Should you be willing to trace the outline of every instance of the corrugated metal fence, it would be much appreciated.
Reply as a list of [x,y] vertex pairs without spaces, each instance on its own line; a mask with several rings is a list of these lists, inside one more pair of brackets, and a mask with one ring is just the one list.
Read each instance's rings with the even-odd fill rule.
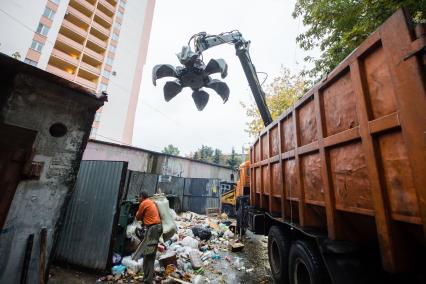
[[220,197],[219,193],[220,181],[217,179],[208,179],[198,178],[200,179],[192,178],[185,179],[185,184],[183,196],[183,211],[190,211],[201,214],[205,214],[206,208],[211,208],[220,207]]
[[176,212],[187,211],[192,211],[197,213],[204,214],[206,208],[219,207],[220,205],[220,195],[219,191],[220,183],[220,179],[192,178],[185,178],[172,176],[151,174],[133,171],[129,171],[129,176],[127,186],[127,193],[123,199],[133,200],[140,192],[146,190],[151,196],[155,193],[164,193],[168,198],[171,206]]
[[106,269],[109,264],[108,262],[111,258],[112,238],[116,226],[119,209],[118,202],[121,198],[123,191],[127,168],[127,162],[91,161],[82,161],[78,175],[75,189],[67,210],[63,226],[62,226],[55,254],[57,260],[89,268],[101,270]]
[[64,262],[88,268],[100,270],[108,269],[110,265],[113,243],[113,238],[117,224],[120,209],[119,205],[122,200],[135,200],[141,191],[146,191],[151,195],[159,192],[164,193],[168,198],[171,206],[176,212],[189,211],[205,214],[205,208],[220,207],[219,179],[187,178],[152,174],[133,171],[127,171],[127,162],[97,161],[83,161],[78,175],[75,189],[66,213],[64,223],[61,229],[55,252],[55,259]]

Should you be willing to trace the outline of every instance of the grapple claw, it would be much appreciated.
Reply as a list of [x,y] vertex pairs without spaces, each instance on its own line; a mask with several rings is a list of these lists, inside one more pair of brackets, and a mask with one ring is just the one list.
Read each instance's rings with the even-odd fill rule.
[[174,80],[176,81],[169,81],[165,84],[163,89],[164,91],[164,97],[167,103],[169,101],[182,91],[182,87],[178,80]]
[[206,74],[211,75],[209,74],[217,73],[221,73],[221,77],[224,78],[227,76],[227,72],[228,68],[227,63],[222,59],[211,59],[207,65],[205,69]]
[[202,111],[207,104],[209,99],[209,94],[206,92],[202,90],[197,90],[193,92],[192,96],[196,106],[199,111]]
[[216,79],[212,79],[210,82],[205,85],[205,87],[213,89],[223,100],[224,103],[228,100],[230,92],[229,88],[226,83]]
[[155,66],[154,67],[152,73],[152,78],[154,86],[156,86],[156,80],[160,78],[167,77],[173,77],[178,78],[178,75],[176,69],[172,65],[166,64],[160,64]]

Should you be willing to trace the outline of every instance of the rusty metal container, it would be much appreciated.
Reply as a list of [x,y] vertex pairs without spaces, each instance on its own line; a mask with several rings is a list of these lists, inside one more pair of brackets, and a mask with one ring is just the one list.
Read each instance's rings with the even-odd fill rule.
[[251,181],[250,204],[264,210],[279,220],[291,223],[303,229],[307,228],[325,232],[331,240],[364,241],[375,237],[379,241],[383,267],[388,271],[395,272],[405,270],[415,258],[418,249],[425,246],[426,222],[426,118],[425,67],[424,51],[426,42],[424,28],[412,26],[403,10],[399,10],[390,18],[324,79],[316,85],[295,104],[264,130],[251,148]]

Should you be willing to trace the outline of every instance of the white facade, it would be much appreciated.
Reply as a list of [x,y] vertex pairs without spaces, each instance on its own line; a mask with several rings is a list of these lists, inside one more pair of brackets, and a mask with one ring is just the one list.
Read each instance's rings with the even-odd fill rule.
[[23,62],[28,49],[31,45],[33,35],[45,7],[45,0],[0,0],[0,52],[10,56],[17,51],[20,55]]
[[99,127],[97,131],[96,139],[112,142],[122,141],[131,144],[131,141],[123,141],[124,130],[126,121],[126,116],[132,93],[132,85],[138,63],[138,58],[142,45],[147,43],[142,42],[145,18],[140,15],[146,14],[146,7],[149,0],[128,1],[126,8],[126,12],[124,15],[114,61],[112,66],[115,73],[110,77],[107,90],[108,96],[108,103],[103,107]]
[[[112,64],[112,69],[107,85],[108,101],[97,115],[91,137],[99,140],[132,144],[133,126],[141,78],[147,50],[155,0],[116,0],[117,12],[123,10],[115,54]],[[73,80],[77,83],[75,75],[56,73],[49,69],[52,53],[56,48],[57,38],[69,5],[81,0],[60,0],[0,0],[0,52],[10,56],[15,53],[19,53],[22,62],[30,51],[34,55],[31,45],[34,37],[39,36],[36,31],[46,7],[54,3],[56,11],[47,34],[36,64],[38,68],[52,72],[69,80]],[[108,41],[108,49],[104,55],[104,62],[100,68],[102,73],[105,67],[110,46]],[[99,75],[98,88],[103,80],[102,75]],[[94,6],[101,0],[87,2]],[[115,28],[110,28],[110,39],[113,34]],[[94,92],[96,87],[91,88]]]

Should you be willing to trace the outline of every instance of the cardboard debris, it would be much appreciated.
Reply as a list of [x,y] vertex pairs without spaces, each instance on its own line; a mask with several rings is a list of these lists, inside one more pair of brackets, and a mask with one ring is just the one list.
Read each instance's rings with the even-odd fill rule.
[[236,242],[235,243],[231,243],[229,246],[229,249],[233,252],[238,252],[243,250],[244,246],[244,244]]

